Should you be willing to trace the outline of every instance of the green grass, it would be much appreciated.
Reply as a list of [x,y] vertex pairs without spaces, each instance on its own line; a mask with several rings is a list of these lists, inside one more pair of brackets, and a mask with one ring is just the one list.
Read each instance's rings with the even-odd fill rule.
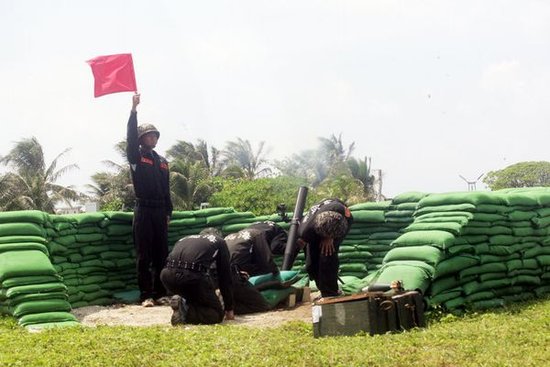
[[188,329],[167,327],[82,327],[47,330],[39,333],[30,333],[20,327],[10,318],[0,318],[0,366],[243,366],[522,366],[547,366],[550,360],[550,299],[516,305],[507,309],[458,317],[448,315],[432,316],[428,328],[396,334],[369,336],[313,338],[311,325],[295,322],[271,329],[219,325],[193,327]]

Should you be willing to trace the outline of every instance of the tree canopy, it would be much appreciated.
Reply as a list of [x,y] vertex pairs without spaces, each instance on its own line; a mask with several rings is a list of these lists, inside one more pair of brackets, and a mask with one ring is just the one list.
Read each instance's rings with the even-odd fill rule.
[[528,161],[514,164],[503,169],[489,172],[483,179],[483,182],[492,190],[497,190],[507,188],[529,187],[546,186],[550,186],[550,162],[546,161]]

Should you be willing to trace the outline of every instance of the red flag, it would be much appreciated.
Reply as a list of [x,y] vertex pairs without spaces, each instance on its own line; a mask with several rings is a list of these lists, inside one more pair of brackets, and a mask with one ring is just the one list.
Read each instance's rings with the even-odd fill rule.
[[97,97],[108,94],[129,91],[137,91],[133,62],[131,54],[118,54],[112,55],[99,56],[87,61],[91,67],[95,82],[94,87],[94,96]]

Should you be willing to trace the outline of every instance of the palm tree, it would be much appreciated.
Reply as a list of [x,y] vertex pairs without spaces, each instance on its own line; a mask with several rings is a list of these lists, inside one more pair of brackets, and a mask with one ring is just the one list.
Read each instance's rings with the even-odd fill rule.
[[55,183],[61,176],[78,166],[73,164],[57,169],[58,161],[71,149],[66,149],[55,158],[50,164],[46,166],[42,147],[36,138],[32,137],[28,139],[23,139],[17,143],[8,154],[0,159],[0,163],[13,169],[2,177],[2,183],[10,194],[10,199],[4,198],[2,206],[11,210],[27,210],[34,209],[54,213],[55,206],[58,202],[63,202],[71,206],[71,201],[77,200],[83,196],[71,186],[63,186]]
[[171,148],[167,150],[167,157],[173,160],[180,160],[184,162],[202,162],[209,171],[211,176],[218,176],[221,172],[221,168],[219,160],[220,158],[220,151],[214,147],[210,147],[210,154],[208,151],[208,145],[204,140],[199,139],[196,144],[179,140]]
[[[134,198],[134,193],[129,166],[126,164],[120,164],[110,160],[106,160],[101,162],[110,168],[113,172],[98,172],[91,176],[91,180],[95,183],[86,185],[89,194],[99,201],[101,210],[127,210],[133,208]],[[115,145],[115,149],[119,155],[126,159],[126,141],[121,141]]]
[[328,138],[318,137],[321,145],[319,149],[320,152],[326,161],[327,165],[331,167],[335,165],[346,161],[350,158],[353,151],[355,147],[355,142],[353,142],[345,149],[342,141],[341,134],[337,137],[333,134]]
[[375,177],[371,173],[371,158],[364,157],[363,160],[350,157],[346,162],[351,172],[351,175],[356,179],[360,181],[363,187],[363,191],[366,198],[371,199],[374,197],[374,187]]
[[237,137],[236,141],[227,142],[225,149],[220,153],[223,155],[224,159],[222,163],[225,168],[234,167],[234,166],[239,167],[243,170],[245,179],[253,179],[259,177],[264,177],[272,173],[271,167],[268,166],[268,162],[265,157],[266,151],[264,151],[265,142],[263,141],[259,143],[258,149],[254,151],[250,142]]
[[171,197],[175,209],[180,210],[192,210],[199,207],[200,203],[207,201],[208,197],[212,194],[213,190],[209,180],[209,171],[202,161],[188,162],[180,160],[176,160],[171,163],[170,176]]

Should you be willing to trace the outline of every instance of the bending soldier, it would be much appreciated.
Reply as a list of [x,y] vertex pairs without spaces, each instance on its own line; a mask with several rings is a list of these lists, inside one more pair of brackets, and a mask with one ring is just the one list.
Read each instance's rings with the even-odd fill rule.
[[[172,325],[185,324],[210,324],[221,323],[224,318],[228,320],[234,319],[232,284],[229,261],[229,255],[226,243],[217,229],[207,228],[198,235],[187,236],[177,241],[167,260],[165,268],[161,271],[161,279],[167,290],[174,294],[170,301],[170,305],[174,311],[171,320]],[[215,287],[209,273],[212,264],[216,266],[221,294],[223,298],[223,307],[215,291]]]
[[230,262],[232,270],[234,295],[235,301],[235,314],[242,314],[267,311],[271,308],[261,293],[248,282],[249,277],[254,276],[271,273],[275,275],[279,274],[279,270],[273,259],[272,248],[279,252],[284,252],[284,245],[286,242],[287,234],[282,228],[273,222],[258,222],[236,233],[230,234],[225,238],[230,254]]
[[298,230],[299,242],[303,242],[302,245],[307,244],[306,257],[306,269],[311,279],[315,281],[322,297],[339,296],[338,283],[338,278],[339,262],[338,253],[339,247],[350,228],[353,221],[352,215],[346,205],[341,201],[337,199],[325,199],[310,208],[308,212],[304,217]]

